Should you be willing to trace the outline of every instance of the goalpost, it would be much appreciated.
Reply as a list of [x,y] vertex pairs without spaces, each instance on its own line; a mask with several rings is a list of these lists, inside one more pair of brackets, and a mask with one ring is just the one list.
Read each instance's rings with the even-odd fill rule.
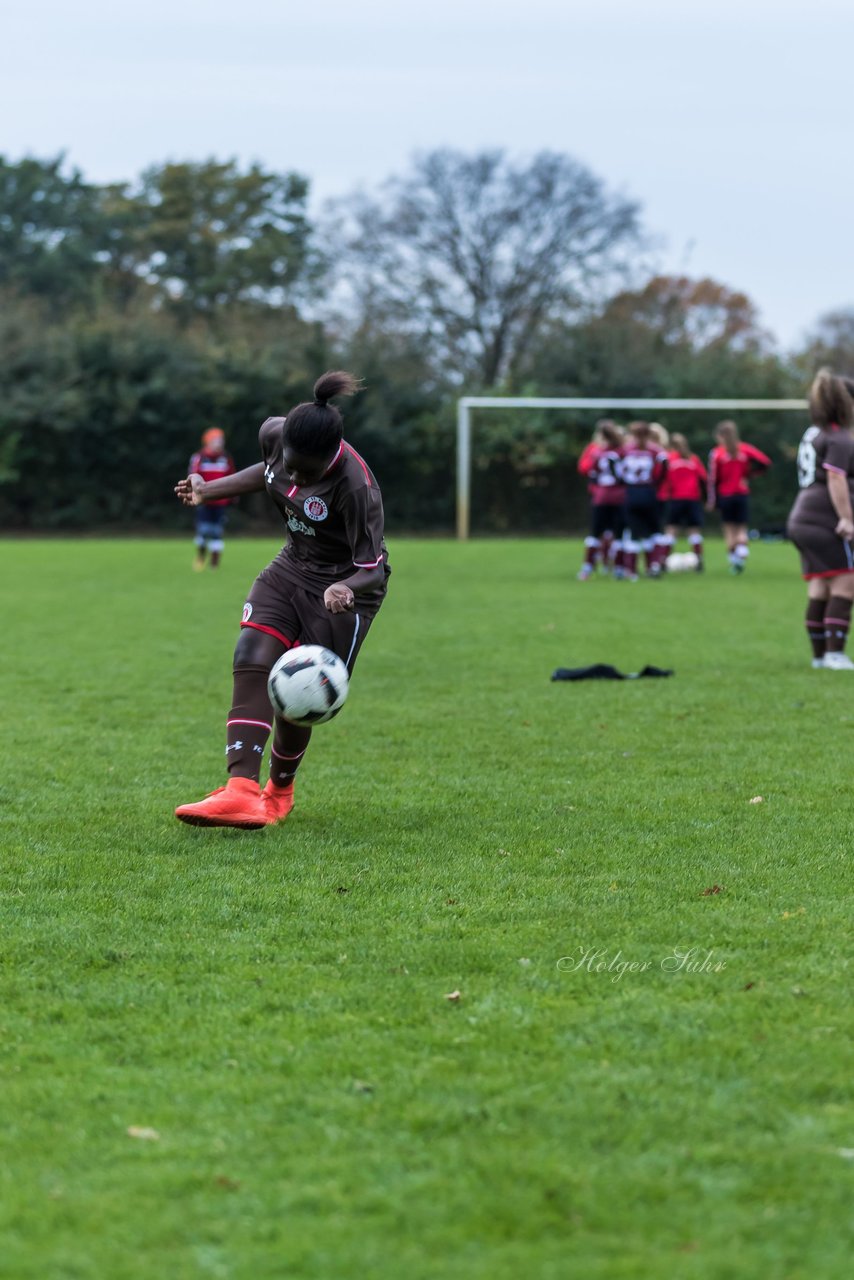
[[463,540],[469,538],[470,522],[472,410],[484,408],[500,409],[507,408],[555,409],[696,410],[728,411],[733,410],[807,410],[807,400],[792,399],[669,399],[498,397],[461,397],[457,405],[457,489],[456,516],[457,538]]

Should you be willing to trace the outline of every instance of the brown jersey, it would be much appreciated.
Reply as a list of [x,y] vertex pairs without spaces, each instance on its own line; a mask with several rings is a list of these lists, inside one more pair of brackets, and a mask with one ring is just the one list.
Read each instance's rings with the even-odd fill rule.
[[[350,576],[359,569],[370,569],[384,564],[388,576],[387,552],[383,536],[384,520],[381,494],[373,473],[357,452],[344,440],[321,480],[302,487],[290,483],[282,461],[284,418],[272,416],[263,423],[259,435],[267,492],[281,513],[288,529],[288,541],[277,559],[297,572],[305,585],[323,591],[332,584]],[[382,597],[385,585],[366,594],[370,598]]]
[[854,480],[854,435],[849,431],[834,427],[822,428],[810,426],[802,438],[798,452],[798,470],[799,488],[804,489],[816,484],[826,486],[828,472],[846,475],[850,488]]
[[827,487],[828,473],[841,474],[847,478],[849,490],[854,502],[854,435],[848,430],[811,426],[804,434],[799,446],[797,460],[800,491],[790,515],[792,521],[808,520],[821,522],[835,527],[838,518],[831,503]]
[[828,578],[854,572],[854,551],[851,544],[836,534],[838,516],[830,498],[827,481],[828,474],[837,474],[846,477],[850,494],[854,503],[854,437],[848,430],[811,426],[804,434],[798,450],[798,475],[800,490],[787,521],[787,534],[801,553],[802,571],[805,578]]

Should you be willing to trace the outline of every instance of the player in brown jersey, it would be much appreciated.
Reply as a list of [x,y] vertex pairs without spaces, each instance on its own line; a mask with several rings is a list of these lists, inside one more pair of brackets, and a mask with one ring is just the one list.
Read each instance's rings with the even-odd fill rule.
[[[177,818],[195,825],[256,828],[283,820],[293,807],[294,779],[312,732],[275,716],[267,693],[268,672],[281,655],[298,643],[320,644],[340,655],[351,673],[362,642],[384,598],[389,570],[383,534],[383,504],[377,482],[368,465],[344,439],[341,413],[327,402],[334,396],[356,392],[360,384],[347,372],[328,372],[315,383],[313,402],[299,404],[284,417],[267,418],[259,433],[262,461],[228,478],[206,483],[197,474],[179,482],[174,491],[186,505],[196,505],[208,499],[266,490],[281,513],[288,528],[288,542],[256,580],[244,604],[240,634],[234,654],[234,694],[226,731],[227,784],[197,803],[177,807]],[[272,729],[270,777],[262,793],[259,778],[265,746]]]
[[820,370],[812,385],[809,396],[812,424],[802,438],[798,453],[799,494],[788,517],[787,533],[800,552],[803,576],[808,584],[806,627],[813,651],[812,666],[836,670],[854,670],[854,664],[845,652],[854,595],[854,424],[854,403],[844,380],[833,375],[829,370]]

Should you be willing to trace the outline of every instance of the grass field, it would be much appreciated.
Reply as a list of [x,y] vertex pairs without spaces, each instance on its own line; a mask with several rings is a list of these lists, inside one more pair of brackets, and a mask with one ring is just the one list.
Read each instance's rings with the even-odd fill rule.
[[[232,644],[245,592],[274,545],[230,541],[220,574],[191,574],[189,542],[4,542],[0,590],[7,633],[0,676],[4,756],[0,873],[0,1276],[14,1280],[287,1279],[326,1280],[831,1280],[851,1274],[853,1161],[850,872],[854,677],[810,669],[795,552],[785,545],[758,545],[744,579],[727,577],[721,544],[710,544],[710,572],[651,583],[574,582],[578,546],[559,542],[393,543],[390,596],[363,651],[348,705],[336,723],[317,730],[299,782],[297,807],[285,827],[250,833],[184,828],[171,810],[221,783]],[[674,680],[552,685],[552,668],[595,661],[675,667]],[[669,958],[694,947],[693,966]]]

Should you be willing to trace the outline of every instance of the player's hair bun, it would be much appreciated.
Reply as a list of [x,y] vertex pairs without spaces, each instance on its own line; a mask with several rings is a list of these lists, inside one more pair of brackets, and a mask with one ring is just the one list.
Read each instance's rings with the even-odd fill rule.
[[314,401],[299,404],[287,414],[283,427],[283,437],[293,449],[307,456],[320,459],[327,457],[337,448],[343,437],[343,418],[337,407],[328,403],[331,398],[340,395],[350,395],[362,388],[362,382],[349,372],[337,370],[324,373],[314,384]]
[[313,389],[314,399],[314,404],[320,407],[325,407],[328,401],[332,398],[339,395],[351,395],[361,389],[362,385],[360,380],[348,372],[340,371],[326,371],[316,382]]

